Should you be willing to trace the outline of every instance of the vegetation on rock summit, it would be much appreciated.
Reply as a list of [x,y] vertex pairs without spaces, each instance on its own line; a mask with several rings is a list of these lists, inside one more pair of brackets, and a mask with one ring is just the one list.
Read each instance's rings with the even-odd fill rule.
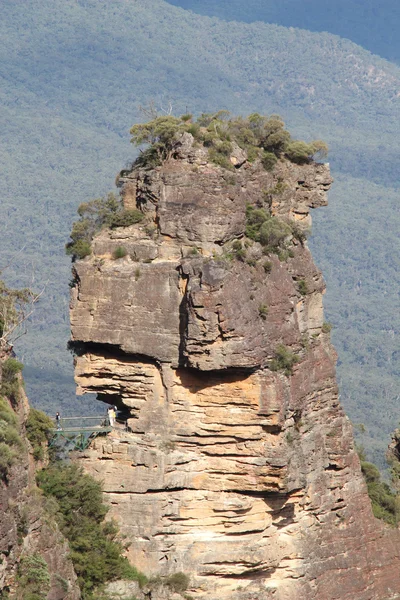
[[328,149],[327,145],[319,139],[309,143],[292,139],[290,134],[285,128],[284,122],[278,115],[264,116],[254,113],[245,118],[241,117],[231,118],[228,111],[222,110],[215,113],[203,113],[196,120],[190,113],[177,117],[170,115],[159,116],[155,115],[148,123],[134,125],[130,130],[132,143],[137,146],[148,145],[137,159],[136,164],[153,167],[172,156],[180,135],[186,132],[191,134],[197,142],[208,148],[209,159],[216,164],[227,169],[234,169],[229,157],[234,149],[234,142],[245,152],[250,163],[259,157],[266,170],[272,170],[279,158],[284,156],[293,162],[302,164],[310,161],[315,157],[323,157],[327,155]]
[[[229,112],[224,110],[214,113],[204,113],[196,119],[190,114],[177,117],[170,115],[159,116],[155,113],[152,119],[145,123],[134,125],[131,129],[132,143],[139,147],[145,146],[133,166],[153,168],[174,156],[183,133],[189,133],[194,137],[195,143],[208,149],[209,160],[222,168],[233,170],[235,165],[229,159],[236,148],[242,149],[248,163],[259,159],[265,170],[272,170],[280,158],[285,158],[295,163],[302,164],[327,156],[328,146],[322,140],[316,140],[310,143],[292,139],[290,134],[285,128],[284,122],[278,115],[266,116],[254,113],[245,118],[241,117],[231,118]],[[121,201],[112,192],[104,198],[100,198],[83,203],[77,208],[80,219],[73,224],[70,241],[66,246],[66,252],[74,259],[81,259],[91,254],[91,242],[96,233],[105,228],[126,227],[142,221],[145,215],[139,210],[125,210]],[[260,211],[254,211],[253,215],[248,215],[250,225],[248,236],[266,246],[269,239],[271,247],[277,247],[282,239],[292,232],[296,236],[302,236],[302,233],[282,224],[274,219],[263,218]]]

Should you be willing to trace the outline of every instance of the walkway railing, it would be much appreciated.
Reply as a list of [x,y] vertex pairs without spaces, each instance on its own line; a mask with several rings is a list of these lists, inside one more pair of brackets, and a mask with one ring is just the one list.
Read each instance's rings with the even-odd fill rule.
[[85,450],[91,442],[100,434],[104,434],[113,431],[114,428],[110,425],[108,418],[103,416],[92,416],[88,417],[63,417],[58,421],[54,419],[55,426],[52,430],[53,436],[49,443],[50,447],[57,445],[64,439],[65,445],[69,445],[71,450]]

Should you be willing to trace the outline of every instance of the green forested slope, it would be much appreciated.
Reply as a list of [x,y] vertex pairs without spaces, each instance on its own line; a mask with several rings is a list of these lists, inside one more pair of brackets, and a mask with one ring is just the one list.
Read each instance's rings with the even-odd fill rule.
[[382,466],[387,435],[399,420],[400,399],[399,390],[400,355],[399,350],[399,243],[398,239],[399,221],[399,188],[379,185],[365,179],[358,179],[336,173],[336,183],[330,197],[330,209],[314,212],[314,230],[310,245],[327,282],[328,290],[324,301],[327,317],[334,325],[332,340],[338,352],[338,378],[342,402],[354,423],[365,423],[368,432],[360,437],[360,442],[366,445],[374,461]]
[[223,19],[247,22],[263,21],[291,27],[296,27],[318,32],[326,31],[351,40],[374,53],[393,61],[400,63],[400,39],[398,35],[400,24],[400,6],[397,0],[302,0],[249,0],[245,2],[237,0],[167,0],[173,5],[191,10],[202,15],[215,16]]
[[127,130],[139,119],[138,105],[153,99],[164,108],[171,102],[175,113],[207,111],[225,107],[235,113],[281,113],[293,135],[305,139],[325,138],[331,148],[331,166],[337,181],[330,196],[332,207],[315,212],[315,231],[311,242],[316,260],[323,267],[328,284],[328,318],[335,323],[334,339],[341,361],[342,398],[353,419],[370,424],[374,446],[385,447],[384,436],[397,422],[393,377],[399,374],[399,357],[394,348],[399,329],[399,312],[393,309],[397,304],[396,238],[399,225],[397,176],[400,160],[398,108],[400,84],[400,69],[350,42],[328,34],[318,34],[266,24],[229,23],[192,14],[159,0],[116,0],[110,4],[95,0],[25,0],[23,12],[14,2],[3,0],[0,28],[0,116],[1,126],[0,147],[1,182],[0,229],[2,244],[1,264],[5,264],[14,251],[25,248],[2,277],[28,285],[33,271],[37,287],[48,281],[46,293],[34,317],[30,334],[19,343],[18,350],[28,367],[28,389],[37,406],[60,406],[64,412],[76,412],[71,406],[71,360],[64,349],[68,338],[68,296],[69,262],[64,256],[64,247],[78,203],[111,190],[116,172],[134,157]]

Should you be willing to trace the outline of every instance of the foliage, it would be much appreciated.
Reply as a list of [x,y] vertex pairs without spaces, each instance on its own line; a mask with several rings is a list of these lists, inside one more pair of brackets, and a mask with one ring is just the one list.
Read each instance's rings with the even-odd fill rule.
[[259,316],[264,320],[266,320],[269,310],[267,305],[263,304],[262,303],[259,307]]
[[[164,116],[157,116],[149,122],[135,125],[131,128],[130,132],[132,136],[131,141],[135,146],[150,145],[153,153],[157,156],[159,165],[163,160],[168,159],[172,154],[175,142],[179,133],[183,133],[188,128],[184,126],[191,121],[186,114],[180,118],[170,115]],[[150,166],[154,166],[153,162]]]
[[134,566],[130,564],[126,561],[123,565],[121,573],[121,578],[128,580],[137,581],[141,589],[149,582],[148,577]]
[[2,362],[0,366],[1,370],[1,376],[0,394],[10,399],[13,404],[17,403],[19,399],[21,383],[17,375],[23,370],[23,364],[11,357]]
[[[78,209],[78,214],[81,220],[74,222],[70,236],[72,241],[66,245],[66,253],[72,256],[73,259],[82,258],[87,255],[90,244],[95,234],[101,230],[104,226],[109,224],[113,216],[117,213],[120,203],[114,193],[110,193],[105,197],[95,199],[81,204]],[[83,248],[83,256],[81,251]]]
[[264,209],[256,209],[249,205],[246,210],[246,236],[261,243],[264,248],[265,253],[275,252],[279,256],[284,258],[281,253],[288,250],[286,242],[293,236],[293,229],[291,223],[278,218],[270,216]]
[[259,233],[259,242],[265,247],[276,248],[282,245],[286,238],[290,236],[292,232],[290,225],[284,221],[281,220],[276,217],[270,217],[262,224]]
[[288,187],[288,183],[286,183],[282,177],[278,177],[277,183],[271,188],[263,190],[263,193],[266,199],[270,201],[271,200],[273,196],[277,195],[278,196],[282,195]]
[[232,245],[232,251],[235,258],[243,262],[245,260],[246,256],[246,250],[243,248],[242,243],[240,240],[235,240]]
[[3,442],[0,442],[0,478],[7,481],[8,474],[11,467],[15,462],[17,457],[17,453],[15,449],[10,447],[9,445]]
[[0,397],[0,421],[3,421],[12,426],[16,428],[18,421],[17,416],[10,406],[8,402],[4,398]]
[[307,283],[304,279],[302,279],[298,281],[298,289],[301,295],[305,296],[308,292],[308,288]]
[[275,351],[275,357],[271,360],[270,365],[270,369],[273,371],[278,371],[283,370],[286,376],[290,376],[292,373],[293,366],[299,361],[299,357],[293,353],[286,347],[282,344],[279,344]]
[[8,382],[13,382],[16,377],[18,373],[22,372],[23,368],[23,364],[14,358],[10,357],[1,364],[2,380]]
[[265,273],[267,274],[271,273],[272,267],[272,262],[267,260],[268,261],[264,261],[263,266]]
[[[399,476],[400,470],[398,461],[394,456],[390,458],[391,473],[391,485],[381,480],[381,474],[377,466],[367,461],[364,447],[356,443],[356,448],[360,461],[362,473],[366,482],[373,512],[375,517],[380,519],[392,526],[397,526],[400,518],[400,502],[399,485],[400,481]],[[361,423],[358,427],[363,431],[364,427]]]
[[94,236],[105,227],[113,228],[120,227],[126,227],[139,222],[145,217],[139,210],[124,210],[122,201],[114,193],[110,193],[105,197],[95,199],[81,204],[78,209],[79,220],[74,223],[70,234],[71,240],[66,246],[66,253],[72,256],[73,260],[81,259],[91,254],[91,242]]
[[181,572],[176,573],[172,574],[165,580],[165,585],[169,587],[173,591],[177,593],[181,593],[187,590],[189,586],[190,582],[189,578],[186,574]]
[[38,553],[34,553],[23,556],[18,566],[17,581],[20,588],[23,592],[22,600],[45,600],[50,589],[50,576],[47,563]]
[[[275,252],[281,261],[285,261],[295,256],[293,250],[290,246],[293,239],[300,239],[302,244],[306,234],[306,230],[300,227],[296,222],[288,221],[272,216],[264,209],[257,209],[249,204],[246,209],[246,236],[251,239],[260,243],[263,247],[263,253],[267,255]],[[269,273],[273,265],[268,261],[264,265],[265,271]]]
[[233,171],[234,167],[229,158],[233,150],[232,142],[236,142],[249,156],[251,162],[261,155],[261,162],[266,170],[272,170],[279,157],[285,156],[294,162],[300,163],[311,162],[315,153],[323,154],[328,152],[327,145],[319,141],[308,143],[292,140],[283,120],[277,115],[263,116],[255,112],[246,118],[240,117],[231,117],[229,111],[222,110],[215,113],[204,113],[196,120],[190,115],[184,115],[179,118],[171,115],[165,116],[156,116],[147,123],[137,124],[131,128],[132,142],[137,146],[148,145],[137,161],[138,166],[145,166],[148,160],[148,166],[153,167],[172,157],[181,134],[185,132],[192,134],[196,141],[209,148],[209,159],[217,165]]
[[329,333],[332,329],[332,324],[328,322],[324,322],[322,326],[322,332],[325,333]]
[[[82,259],[86,257],[91,255],[92,251],[90,242],[83,239],[78,239],[73,243],[70,242],[66,248],[66,253],[72,256],[73,260],[77,259]],[[75,239],[78,235],[86,235],[86,232],[82,226],[82,229],[76,228],[72,231],[71,238],[73,234]]]
[[113,257],[115,260],[126,257],[128,253],[128,252],[125,247],[119,246],[113,251]]
[[43,460],[44,456],[44,444],[49,441],[51,434],[51,429],[54,428],[54,424],[50,417],[49,417],[43,412],[37,409],[31,408],[26,423],[26,431],[28,439],[31,443],[33,448],[33,455],[36,460]]
[[56,518],[63,533],[69,541],[72,559],[82,593],[82,599],[96,598],[96,588],[108,581],[123,578],[129,578],[144,581],[143,577],[137,570],[130,566],[127,560],[123,555],[123,546],[118,537],[118,531],[113,522],[104,521],[108,510],[102,499],[102,489],[101,484],[88,475],[76,465],[65,465],[55,464],[39,472],[37,476],[38,484],[46,496],[51,497],[57,501],[58,507]]
[[229,170],[233,170],[234,168],[232,164],[229,159],[228,155],[216,148],[210,148],[208,154],[209,160],[218,166]]
[[22,440],[17,429],[4,421],[0,421],[0,443],[4,443],[10,448],[14,447],[16,449],[21,449],[23,445]]
[[310,232],[309,228],[299,224],[299,223],[295,221],[291,221],[291,228],[293,237],[296,239],[303,245],[307,238]]
[[273,171],[274,168],[278,160],[277,156],[274,153],[265,151],[262,153],[261,160],[262,164],[267,171]]
[[261,227],[263,223],[270,219],[270,215],[263,209],[256,209],[252,206],[248,205],[246,209],[246,236],[251,239],[255,241],[259,241],[259,236]]
[[144,219],[144,215],[141,211],[136,209],[128,210],[123,209],[115,214],[110,221],[109,226],[112,230],[118,227],[128,227],[132,225],[140,222]]
[[386,482],[381,481],[381,475],[378,468],[373,464],[363,460],[361,462],[361,467],[367,486],[369,496],[371,500],[372,508],[375,517],[383,520],[387,523],[393,526],[397,524],[399,516],[398,511],[398,502],[396,502],[397,496]]
[[23,443],[18,430],[18,420],[16,415],[9,404],[5,399],[0,397],[0,476],[3,480],[7,480],[10,468],[16,461],[20,452],[23,447]]
[[286,157],[294,163],[303,164],[310,162],[317,153],[321,159],[326,157],[328,153],[328,147],[323,141],[315,141],[308,144],[302,141],[298,141],[294,140],[287,144],[284,151]]

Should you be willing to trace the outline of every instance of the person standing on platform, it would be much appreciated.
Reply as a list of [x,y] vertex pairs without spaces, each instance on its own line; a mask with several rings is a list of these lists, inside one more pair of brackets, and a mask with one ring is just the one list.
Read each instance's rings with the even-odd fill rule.
[[59,412],[57,412],[55,417],[56,425],[57,430],[61,430],[62,429],[61,424],[61,417]]
[[109,422],[111,427],[114,427],[115,425],[116,414],[114,408],[115,407],[110,406],[108,409],[108,416]]

